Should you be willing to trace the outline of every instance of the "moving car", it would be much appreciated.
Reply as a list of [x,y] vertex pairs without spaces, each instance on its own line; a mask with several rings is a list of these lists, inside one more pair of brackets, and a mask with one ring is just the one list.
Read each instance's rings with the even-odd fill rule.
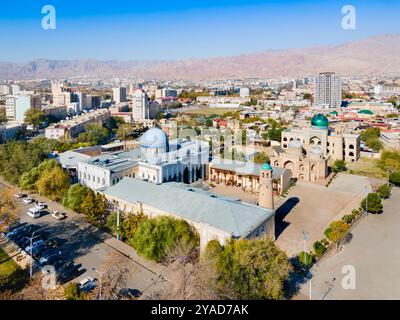
[[23,200],[23,201],[25,204],[29,204],[35,201],[33,200],[35,199],[33,199],[29,197],[25,197]]
[[39,202],[37,203],[36,203],[35,207],[40,210],[42,210],[46,208],[47,206],[47,204],[43,202]]
[[59,220],[61,220],[65,218],[65,215],[64,214],[57,211],[52,211],[51,216],[56,219]]
[[79,287],[82,292],[89,292],[95,288],[96,286],[96,280],[91,277],[86,277],[79,282]]

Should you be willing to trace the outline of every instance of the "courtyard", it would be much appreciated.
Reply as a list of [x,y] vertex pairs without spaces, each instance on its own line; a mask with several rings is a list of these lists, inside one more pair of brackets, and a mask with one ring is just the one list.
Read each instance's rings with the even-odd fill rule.
[[[394,188],[390,199],[383,201],[384,209],[382,214],[371,214],[367,216],[351,231],[352,235],[350,242],[345,244],[341,252],[330,255],[324,259],[312,269],[312,282],[311,287],[312,299],[396,299],[400,299],[400,277],[398,276],[400,267],[400,252],[397,247],[400,242],[400,235],[398,228],[400,221],[399,211],[400,203],[400,188]],[[346,266],[351,266],[355,272],[355,287],[351,288],[342,285],[349,271],[342,268]],[[306,282],[301,288],[298,299],[308,299],[310,284]]]

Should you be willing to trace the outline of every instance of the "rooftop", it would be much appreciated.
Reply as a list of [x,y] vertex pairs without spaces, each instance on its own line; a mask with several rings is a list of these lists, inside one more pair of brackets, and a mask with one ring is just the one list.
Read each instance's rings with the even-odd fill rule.
[[126,177],[117,184],[104,190],[104,194],[132,203],[141,202],[154,208],[156,208],[194,222],[203,223],[224,231],[231,234],[235,237],[246,237],[257,227],[274,215],[273,211],[225,197],[221,197],[197,188],[192,187],[188,187],[174,183],[167,183],[158,185],[131,178]]

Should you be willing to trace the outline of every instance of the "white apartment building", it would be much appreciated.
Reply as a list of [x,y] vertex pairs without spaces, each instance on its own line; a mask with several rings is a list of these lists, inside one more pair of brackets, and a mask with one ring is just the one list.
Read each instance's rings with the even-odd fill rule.
[[141,89],[137,89],[134,94],[133,101],[133,117],[136,122],[141,121],[146,119],[150,119],[149,104],[148,98],[146,93]]
[[126,102],[126,88],[124,87],[115,87],[117,88],[113,88],[113,101],[116,103]]
[[327,72],[321,73],[315,78],[315,94],[314,107],[320,109],[337,108],[341,106],[342,96],[342,87],[341,78],[332,72]]
[[251,95],[251,91],[250,87],[241,87],[240,90],[240,97],[249,97]]
[[41,110],[41,99],[40,95],[33,95],[29,94],[30,95],[14,95],[6,97],[6,115],[7,119],[12,120],[23,122],[25,117],[25,112],[30,109],[36,109]]
[[92,124],[97,124],[102,125],[110,116],[110,111],[106,109],[100,109],[92,112],[88,112],[80,116],[76,116],[69,120],[63,121],[63,120],[58,123],[48,127],[45,130],[45,137],[49,139],[54,139],[67,140],[72,138],[76,138],[80,133],[85,131],[85,126]]
[[2,84],[1,86],[0,84],[0,94],[7,95],[11,94],[10,93],[10,86],[6,84]]

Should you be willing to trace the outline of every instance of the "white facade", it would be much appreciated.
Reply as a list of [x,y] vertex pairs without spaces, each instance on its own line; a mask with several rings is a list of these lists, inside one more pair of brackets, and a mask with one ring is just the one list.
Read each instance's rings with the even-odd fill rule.
[[315,79],[315,99],[314,103],[315,107],[320,109],[331,108],[337,108],[341,106],[342,96],[342,85],[340,77],[331,72],[326,72],[318,75]]
[[147,181],[158,184],[171,181],[182,182],[189,184],[193,182],[206,177],[207,171],[207,166],[209,162],[209,142],[193,140],[174,140],[170,144],[166,135],[160,128],[152,128],[143,135],[140,142],[141,152],[143,160],[138,162],[138,178]]
[[113,101],[116,103],[126,102],[126,88],[124,87],[115,87],[117,88],[113,88]]
[[241,87],[240,90],[240,97],[249,97],[251,93],[251,91],[249,87]]
[[133,99],[133,117],[135,121],[141,121],[146,119],[150,119],[149,104],[148,98],[146,93],[141,89],[137,89],[134,94]]

